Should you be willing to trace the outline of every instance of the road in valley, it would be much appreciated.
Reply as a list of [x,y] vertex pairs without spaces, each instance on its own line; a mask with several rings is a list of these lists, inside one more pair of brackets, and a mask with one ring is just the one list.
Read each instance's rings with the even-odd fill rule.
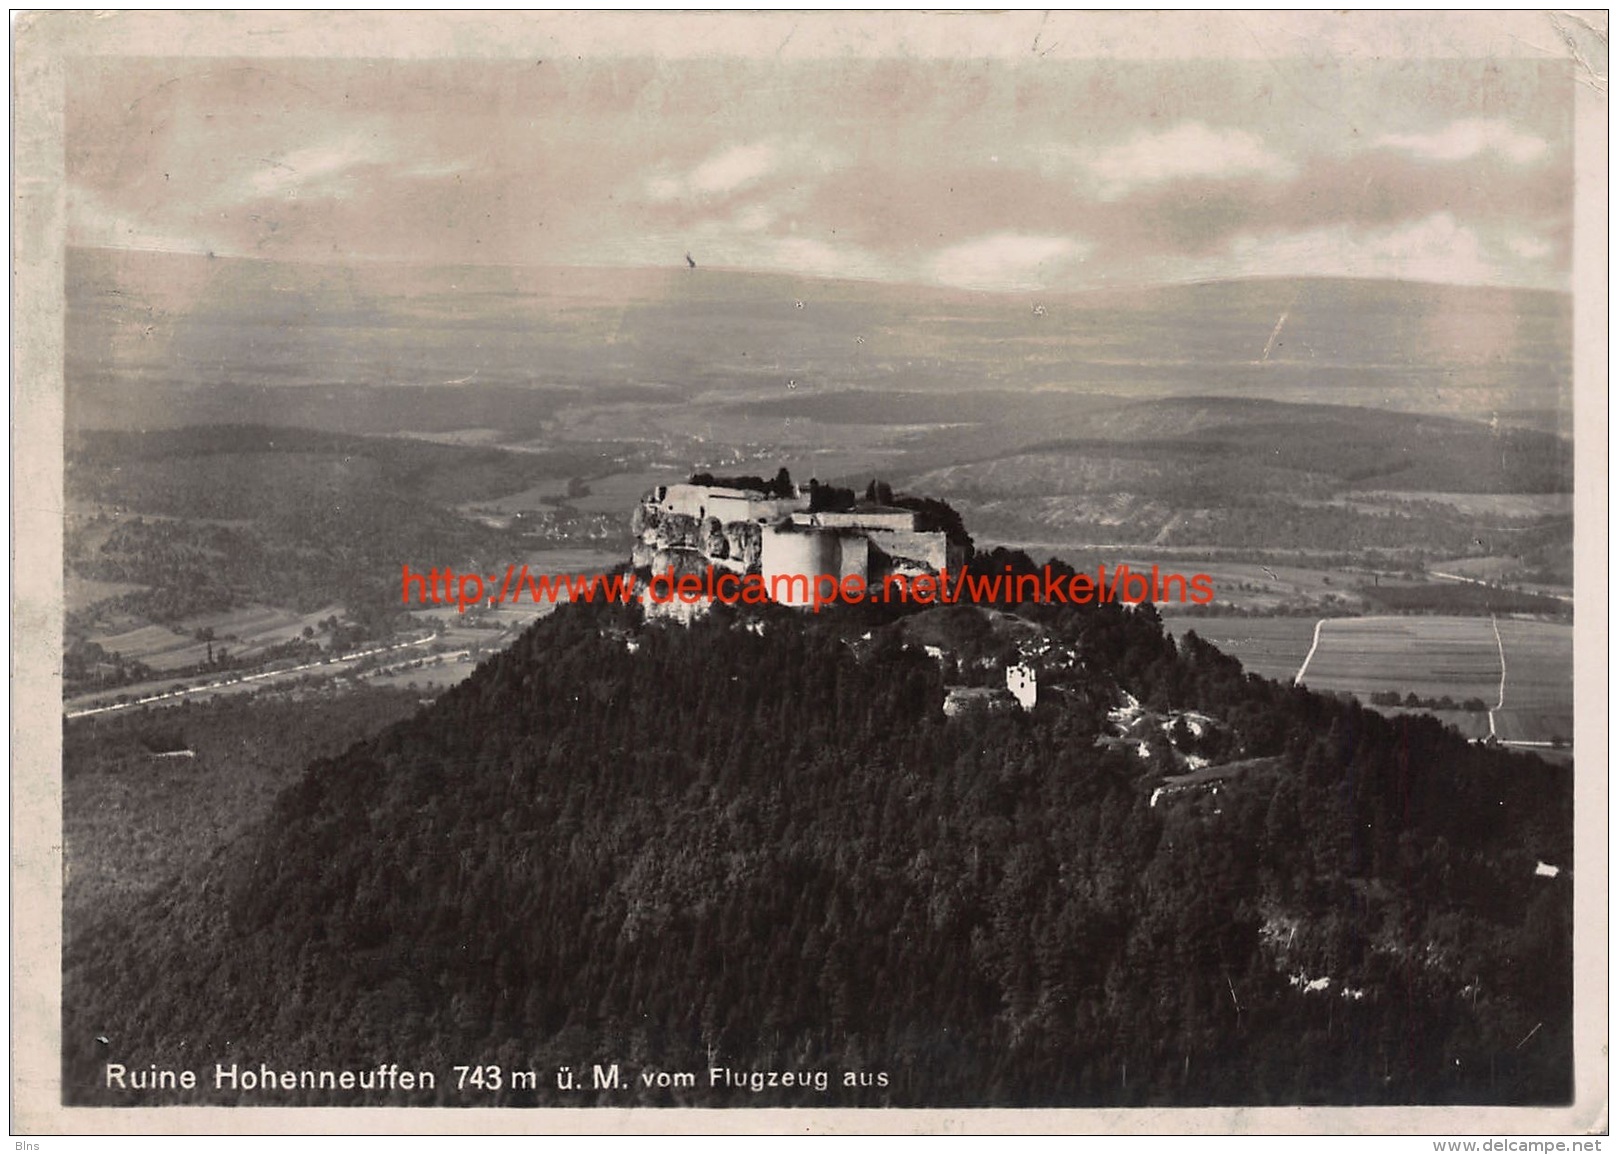
[[[421,638],[389,646],[378,647],[321,661],[278,670],[266,670],[256,673],[224,678],[206,683],[146,696],[128,701],[96,706],[81,706],[75,710],[69,702],[63,716],[69,719],[90,716],[164,702],[173,702],[195,695],[259,688],[257,684],[313,672],[335,675],[342,674],[363,659],[425,645],[435,640],[436,635],[430,634]],[[91,701],[104,696],[99,694],[78,699],[79,702]]]

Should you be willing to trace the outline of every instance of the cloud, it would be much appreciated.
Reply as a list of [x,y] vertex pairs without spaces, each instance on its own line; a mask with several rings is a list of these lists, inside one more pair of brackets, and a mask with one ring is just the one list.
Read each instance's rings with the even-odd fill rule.
[[767,271],[805,276],[843,279],[892,280],[894,263],[875,251],[839,238],[786,235],[736,229],[729,220],[707,220],[694,225],[652,231],[640,230],[616,234],[606,246],[592,239],[588,251],[564,254],[564,260],[616,266],[646,266],[649,254],[662,254],[665,263],[684,265],[680,255],[689,251],[702,269],[726,268]]
[[1549,245],[1516,231],[1493,236],[1459,223],[1450,213],[1442,213],[1380,229],[1338,225],[1293,232],[1243,233],[1232,239],[1225,253],[1195,267],[1196,274],[1207,277],[1274,276],[1330,276],[1398,279],[1460,284],[1538,284],[1545,279],[1535,260],[1551,252]]
[[735,226],[741,231],[754,233],[766,230],[774,223],[778,216],[776,210],[770,206],[762,204],[751,204],[738,211],[734,219]]
[[698,195],[725,195],[756,183],[770,172],[779,162],[779,149],[773,144],[762,143],[729,149],[707,160],[692,170],[686,182],[690,190]]
[[1426,134],[1387,134],[1374,141],[1373,146],[1403,151],[1425,160],[1451,162],[1470,160],[1488,151],[1520,166],[1532,163],[1547,154],[1548,145],[1542,138],[1521,132],[1503,120],[1459,119],[1440,131]]
[[1161,132],[1139,134],[1126,143],[1104,149],[1082,162],[1095,182],[1098,195],[1105,200],[1116,200],[1137,188],[1191,178],[1237,179],[1242,178],[1288,179],[1297,172],[1295,164],[1269,148],[1256,134],[1234,128],[1215,129],[1194,120]]
[[761,248],[758,259],[763,266],[784,271],[824,277],[858,279],[887,279],[891,272],[891,262],[861,246],[839,242],[832,243],[811,238],[781,237],[766,242]]
[[1056,283],[1062,271],[1083,260],[1090,247],[1073,237],[1002,232],[980,237],[948,247],[935,254],[927,264],[930,279],[943,284],[961,288],[997,291],[1037,289]]
[[155,221],[147,214],[129,210],[113,204],[92,189],[69,182],[65,195],[68,244],[80,246],[116,248],[200,254],[210,251],[216,242],[213,237]]
[[1552,254],[1553,245],[1541,238],[1524,234],[1516,234],[1506,239],[1505,245],[1513,254],[1526,261],[1540,261]]
[[377,163],[384,158],[375,142],[364,138],[347,138],[290,150],[279,156],[261,158],[257,167],[246,175],[246,183],[253,194],[259,196],[341,195],[347,191],[356,168]]
[[750,144],[733,146],[715,153],[682,175],[661,172],[649,178],[646,184],[647,197],[656,202],[715,199],[725,197],[756,185],[777,170],[790,157],[787,150],[775,142],[763,141]]
[[378,175],[410,179],[432,179],[455,175],[467,169],[464,162],[447,159],[403,160],[399,148],[379,131],[346,136],[259,159],[255,167],[245,174],[245,185],[250,197],[346,197],[362,186],[361,177]]

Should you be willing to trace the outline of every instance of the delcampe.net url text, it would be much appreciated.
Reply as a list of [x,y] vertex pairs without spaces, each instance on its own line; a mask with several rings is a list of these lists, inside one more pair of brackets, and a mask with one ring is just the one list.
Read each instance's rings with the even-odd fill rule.
[[448,567],[415,570],[403,565],[401,601],[406,605],[454,605],[462,612],[480,605],[554,604],[559,601],[694,605],[703,602],[737,605],[782,604],[819,609],[825,605],[883,602],[935,605],[1015,601],[1072,605],[1182,602],[1204,606],[1213,600],[1214,590],[1210,575],[1133,570],[1127,565],[1098,565],[1095,571],[1073,572],[1048,565],[1035,573],[974,573],[966,569],[915,574],[891,574],[869,584],[861,575],[739,573],[709,565],[703,573],[654,573],[643,587],[635,571],[588,575],[532,574],[527,565],[512,565],[502,574],[459,573]]

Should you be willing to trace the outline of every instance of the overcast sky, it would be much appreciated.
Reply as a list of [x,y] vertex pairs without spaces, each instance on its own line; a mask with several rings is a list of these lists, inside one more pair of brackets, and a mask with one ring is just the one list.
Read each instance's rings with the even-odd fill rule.
[[1367,66],[1295,61],[1169,62],[1044,60],[1032,51],[1028,60],[912,59],[720,60],[656,57],[451,62],[96,58],[76,63],[67,75],[67,155],[69,243],[304,260],[674,267],[688,250],[700,264],[998,290],[1063,289],[1260,275],[1351,275],[1566,289],[1571,247],[1572,86],[1565,63],[1395,60]]

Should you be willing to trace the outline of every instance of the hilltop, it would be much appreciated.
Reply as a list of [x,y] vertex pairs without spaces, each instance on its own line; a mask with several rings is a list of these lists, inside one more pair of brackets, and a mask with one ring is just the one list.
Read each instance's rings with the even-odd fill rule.
[[[452,691],[371,739],[312,763],[263,821],[196,869],[72,934],[64,975],[65,1101],[107,1103],[103,1064],[365,1069],[383,1060],[442,1073],[433,1091],[166,1094],[142,1101],[747,1106],[1047,1106],[1565,1101],[1571,1084],[1571,882],[1535,870],[1571,859],[1571,772],[1471,744],[1426,718],[1385,719],[1356,705],[1254,678],[1192,635],[1173,643],[1149,607],[962,607],[920,614],[863,605],[808,615],[776,606],[743,613],[720,607],[688,627],[644,623],[634,607],[563,606]],[[1041,695],[1033,710],[943,712],[947,683],[1014,656],[1038,670]],[[711,1069],[826,1071],[830,1090],[710,1085]],[[535,1084],[457,1092],[450,1066],[474,1061],[539,1074]],[[559,1089],[557,1071],[620,1063],[624,1089]],[[661,1070],[701,1073],[689,1088],[642,1084]],[[979,565],[1033,564],[997,551]]]

